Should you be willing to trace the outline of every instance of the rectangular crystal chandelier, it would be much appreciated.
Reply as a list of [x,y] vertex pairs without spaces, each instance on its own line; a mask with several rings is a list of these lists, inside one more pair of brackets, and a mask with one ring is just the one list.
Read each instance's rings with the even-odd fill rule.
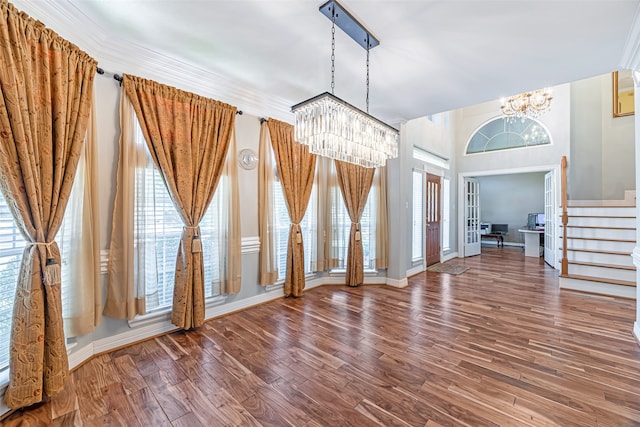
[[[398,157],[398,130],[390,126],[328,92],[326,92],[293,106],[291,110],[295,115],[295,141],[309,146],[310,152],[322,156],[370,168],[384,166],[387,159]],[[335,41],[333,37],[335,24],[367,50],[367,111],[368,107],[369,77],[369,50],[380,43],[335,0],[331,0],[320,7],[320,11],[332,20],[332,92],[334,85],[334,57]]]
[[368,168],[383,166],[387,159],[398,157],[398,130],[384,123],[335,96],[326,92],[291,107],[295,115],[295,140],[309,146],[310,152],[318,155],[356,164]]

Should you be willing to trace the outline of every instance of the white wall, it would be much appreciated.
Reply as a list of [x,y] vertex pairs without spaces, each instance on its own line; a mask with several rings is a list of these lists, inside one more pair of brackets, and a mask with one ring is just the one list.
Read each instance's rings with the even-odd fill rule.
[[634,116],[614,118],[612,112],[612,78],[611,73],[571,83],[571,158],[568,164],[568,181],[569,198],[576,200],[619,200],[624,198],[624,191],[635,189],[635,149],[634,145],[635,131]]

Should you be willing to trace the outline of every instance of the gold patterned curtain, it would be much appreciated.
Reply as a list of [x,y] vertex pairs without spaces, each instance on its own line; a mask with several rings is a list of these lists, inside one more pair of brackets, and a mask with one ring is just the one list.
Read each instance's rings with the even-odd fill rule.
[[181,328],[188,329],[200,326],[204,321],[204,276],[202,246],[198,224],[206,212],[214,193],[225,163],[235,120],[236,108],[232,106],[152,81],[129,75],[123,75],[123,85],[126,95],[132,103],[153,160],[160,172],[173,202],[184,224],[176,262],[172,319],[172,323]]
[[68,363],[64,337],[60,288],[60,252],[54,238],[61,224],[74,179],[89,120],[93,90],[93,80],[97,65],[93,58],[5,1],[0,1],[0,162],[0,181],[3,193],[18,227],[28,243],[24,251],[16,290],[10,346],[10,382],[4,397],[7,407],[18,408],[41,402],[43,395],[50,396],[63,388],[68,374]]
[[346,276],[346,284],[349,286],[358,286],[363,284],[364,278],[363,251],[360,226],[360,218],[363,212],[373,180],[375,168],[365,168],[357,165],[335,160],[339,185],[351,222],[350,234],[347,259]]
[[316,156],[310,153],[308,146],[300,144],[294,141],[294,131],[292,125],[269,118],[268,127],[277,165],[277,171],[279,176],[288,210],[291,223],[289,233],[287,256],[287,267],[284,290],[285,296],[300,297],[305,286],[304,259],[304,248],[300,223],[304,216],[311,193],[315,174]]

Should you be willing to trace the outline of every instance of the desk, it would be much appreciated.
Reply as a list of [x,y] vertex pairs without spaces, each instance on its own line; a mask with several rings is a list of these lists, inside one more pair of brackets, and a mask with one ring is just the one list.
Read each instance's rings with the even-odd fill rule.
[[525,256],[536,257],[540,258],[541,254],[540,236],[544,234],[544,230],[522,228],[518,230],[518,231],[524,234],[525,240]]
[[504,234],[500,233],[489,233],[485,234],[481,234],[481,239],[488,238],[495,238],[497,243],[498,247],[502,246],[503,248],[504,244]]

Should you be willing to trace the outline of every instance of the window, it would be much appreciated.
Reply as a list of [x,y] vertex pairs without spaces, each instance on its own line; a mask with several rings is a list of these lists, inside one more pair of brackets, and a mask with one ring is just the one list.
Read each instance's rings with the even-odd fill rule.
[[451,249],[450,246],[450,179],[445,177],[442,183],[442,195],[443,193],[442,202],[442,250],[447,251]]
[[412,234],[412,261],[416,262],[423,259],[423,248],[424,244],[423,240],[424,216],[423,212],[424,202],[424,177],[421,172],[413,171],[413,211]]
[[526,118],[522,119],[513,119],[500,117],[492,120],[485,124],[476,131],[470,139],[467,147],[466,154],[470,154],[477,153],[515,148],[550,144],[551,140],[548,131],[544,128],[542,124],[534,120]]
[[[276,170],[276,179],[273,183],[274,227],[275,248],[277,260],[278,272],[278,281],[284,281],[286,277],[288,239],[290,224],[290,220],[284,195]],[[300,225],[302,229],[304,248],[304,255],[305,273],[311,273],[315,271],[314,255],[316,251],[317,222],[317,186],[314,184],[305,215]]]
[[[334,268],[340,270],[346,269],[347,254],[350,234],[351,221],[342,197],[341,190],[337,185],[330,189],[332,223],[331,238],[332,252],[338,260],[338,265]],[[367,200],[360,222],[361,237],[363,246],[363,264],[365,270],[375,270],[376,249],[375,245],[376,241],[376,223],[377,193],[372,187]]]
[[[139,150],[144,150],[147,162],[136,169],[135,184],[134,242],[134,272],[136,285],[145,299],[147,312],[172,306],[176,258],[184,225],[172,201],[159,171],[154,164],[141,131],[138,126],[136,141]],[[220,241],[220,227],[218,221],[223,203],[219,200],[220,191],[216,191],[211,204],[201,222],[200,227],[204,261],[205,298],[220,295],[220,257],[223,252],[216,243]],[[224,175],[218,183],[218,189],[227,184]]]
[[0,193],[0,370],[8,367],[9,357],[9,344],[17,279],[20,267],[23,250],[27,244],[16,226],[7,204],[1,192]]

